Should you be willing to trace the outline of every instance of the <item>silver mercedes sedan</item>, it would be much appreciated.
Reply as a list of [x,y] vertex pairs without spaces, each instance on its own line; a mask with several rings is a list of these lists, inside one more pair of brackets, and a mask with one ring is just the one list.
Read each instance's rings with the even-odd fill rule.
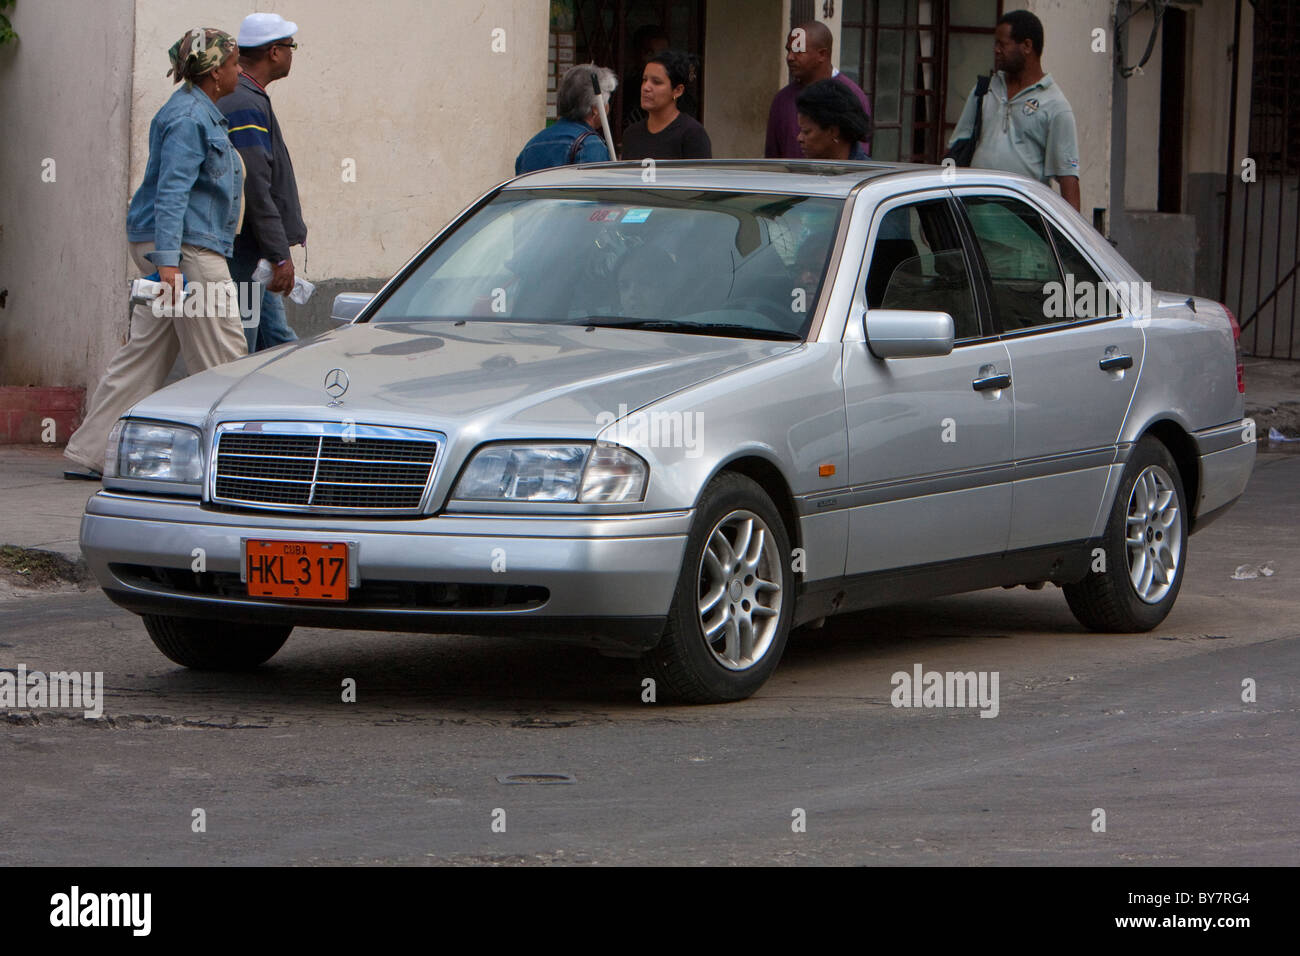
[[374,296],[339,296],[337,330],[186,378],[137,404],[113,431],[102,490],[87,502],[80,545],[107,595],[142,618],[157,648],[179,665],[220,670],[255,666],[275,655],[295,626],[535,636],[636,659],[664,697],[698,703],[737,700],[754,693],[776,669],[791,629],[844,611],[995,586],[1056,584],[1084,628],[1132,633],[1157,627],[1177,600],[1192,535],[1232,504],[1245,488],[1255,456],[1232,314],[1212,300],[1152,291],[1114,249],[1052,191],[1020,177],[985,171],[868,163],[717,161],[568,167],[522,176],[488,192],[439,233]]

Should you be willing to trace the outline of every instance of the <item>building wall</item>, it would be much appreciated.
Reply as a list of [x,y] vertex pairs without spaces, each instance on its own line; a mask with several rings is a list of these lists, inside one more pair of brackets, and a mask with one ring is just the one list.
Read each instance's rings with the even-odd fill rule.
[[[1124,81],[1127,87],[1126,166],[1124,205],[1127,210],[1155,211],[1158,207],[1160,102],[1162,79],[1162,56],[1163,36],[1158,36],[1151,56],[1140,74],[1135,74]],[[1140,59],[1152,27],[1153,18],[1150,10],[1142,10],[1133,17],[1129,24],[1125,58],[1128,65],[1135,65]]]
[[1234,186],[1235,218],[1240,219],[1245,191],[1252,187],[1240,181],[1240,161],[1248,155],[1249,141],[1248,131],[1253,45],[1253,18],[1250,3],[1242,3],[1240,72],[1238,82],[1236,153],[1229,170],[1227,153],[1228,149],[1234,5],[1233,0],[1225,0],[1190,10],[1188,62],[1191,66],[1186,99],[1186,179],[1184,207],[1197,220],[1194,293],[1214,298],[1219,298],[1226,182],[1229,174],[1237,176]]
[[[190,26],[201,24],[236,33],[243,17],[252,10],[276,12],[300,26],[292,73],[268,89],[293,160],[309,234],[305,255],[295,258],[311,280],[387,276],[397,269],[441,226],[484,190],[513,175],[513,161],[525,140],[544,125],[548,8],[546,3],[503,0],[392,0],[361,7],[352,0],[137,0],[135,68],[138,78],[132,120],[131,182],[136,185],[144,175],[148,122],[174,89],[166,77],[168,47]],[[503,29],[504,52],[493,52],[493,30]],[[344,178],[354,164],[355,182]]]
[[[1189,67],[1187,98],[1187,169],[1189,174],[1208,173],[1223,176],[1228,142],[1234,7],[1232,0],[1219,0],[1190,10],[1188,63]],[[1242,4],[1241,41],[1242,49],[1238,93],[1237,134],[1238,161],[1245,157],[1247,148],[1253,38],[1252,8],[1248,2]]]
[[[1043,69],[1051,75],[1069,100],[1075,116],[1080,153],[1081,214],[1091,223],[1093,208],[1110,206],[1111,98],[1111,0],[1025,0],[1024,5],[1004,4],[1009,10],[1019,6],[1036,14],[1044,24]],[[1093,31],[1096,27],[1105,30],[1106,52],[1093,52]]]
[[[122,266],[125,244],[125,215],[129,196],[127,152],[132,83],[131,64],[134,13],[132,0],[104,0],[94,3],[46,2],[18,2],[9,13],[19,40],[0,49],[0,253],[0,287],[8,290],[5,308],[0,309],[0,385],[93,385],[112,352],[125,338],[128,312]],[[67,56],[69,42],[76,45],[76,57]]]
[[784,47],[788,31],[780,0],[710,0],[706,10],[704,56],[708,71],[703,110],[715,157],[763,157],[768,113],[772,97],[787,81]]

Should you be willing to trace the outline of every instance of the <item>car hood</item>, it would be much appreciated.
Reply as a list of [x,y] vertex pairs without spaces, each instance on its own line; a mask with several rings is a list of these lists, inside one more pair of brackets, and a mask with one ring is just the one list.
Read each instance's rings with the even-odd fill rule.
[[[418,323],[355,324],[297,344],[257,355],[185,379],[147,398],[130,412],[135,417],[218,422],[253,420],[341,421],[459,430],[471,428],[483,439],[507,437],[595,437],[601,411],[620,415],[712,377],[802,346],[792,342],[561,325],[473,322],[463,325],[436,321]],[[346,373],[348,386],[334,407],[324,386],[327,374],[336,368]]]

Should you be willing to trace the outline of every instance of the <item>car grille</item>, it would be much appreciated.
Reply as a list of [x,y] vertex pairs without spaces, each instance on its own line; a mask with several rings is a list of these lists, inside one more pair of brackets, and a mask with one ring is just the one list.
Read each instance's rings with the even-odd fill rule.
[[434,466],[439,442],[433,433],[365,426],[303,425],[300,429],[318,434],[296,432],[289,423],[253,423],[240,426],[226,426],[218,433],[211,498],[215,503],[312,512],[419,513]]

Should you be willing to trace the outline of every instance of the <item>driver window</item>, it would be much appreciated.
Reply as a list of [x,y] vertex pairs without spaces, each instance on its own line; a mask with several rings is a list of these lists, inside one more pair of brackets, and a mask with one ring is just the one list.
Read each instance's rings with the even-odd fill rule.
[[980,330],[971,281],[953,215],[946,201],[939,199],[894,208],[886,213],[877,232],[865,289],[868,308],[896,309],[946,312],[952,316],[957,340],[980,337]]

